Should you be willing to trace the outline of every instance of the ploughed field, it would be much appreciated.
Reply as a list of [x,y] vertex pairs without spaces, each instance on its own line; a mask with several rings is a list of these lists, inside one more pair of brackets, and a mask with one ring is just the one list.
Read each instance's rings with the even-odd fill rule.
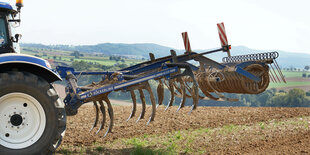
[[[291,154],[310,153],[310,108],[267,108],[233,107],[199,107],[189,115],[190,107],[185,107],[176,114],[177,107],[172,107],[165,111],[163,106],[158,107],[156,114],[155,121],[146,126],[147,121],[151,111],[151,107],[147,107],[145,118],[136,123],[141,110],[141,106],[138,106],[136,116],[127,122],[126,121],[131,112],[131,106],[126,106],[114,105],[114,126],[112,132],[105,137],[104,136],[107,126],[100,132],[96,135],[97,126],[93,131],[89,132],[93,124],[95,117],[94,108],[89,104],[85,104],[79,110],[78,114],[67,118],[67,130],[61,146],[56,153],[58,154],[121,154],[140,153],[144,151],[148,154],[150,153],[176,154],[183,153],[187,154],[230,153],[254,153],[271,154],[278,153]],[[110,123],[108,118],[106,124]]]

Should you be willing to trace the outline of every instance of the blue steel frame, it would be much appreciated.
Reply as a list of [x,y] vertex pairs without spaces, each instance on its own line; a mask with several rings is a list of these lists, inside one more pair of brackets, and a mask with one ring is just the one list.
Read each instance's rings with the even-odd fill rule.
[[[120,73],[118,79],[123,79],[123,76],[133,76],[144,72],[155,71],[147,74],[142,77],[138,77],[124,82],[113,84],[96,89],[84,92],[79,88],[75,81],[73,85],[77,85],[72,87],[72,83],[68,82],[69,94],[67,96],[64,101],[66,105],[69,105],[73,108],[79,103],[83,104],[88,99],[95,96],[116,90],[122,89],[126,89],[126,87],[143,82],[160,77],[165,77],[168,79],[170,78],[170,74],[173,73],[179,72],[179,69],[183,67],[177,65],[174,67],[168,67],[167,64],[173,63],[173,60],[189,66],[194,72],[200,68],[186,62],[190,60],[196,59],[196,57],[200,57],[200,60],[205,61],[209,63],[215,64],[215,67],[219,69],[223,69],[228,66],[231,66],[228,64],[222,64],[214,61],[201,55],[211,53],[219,51],[223,48],[214,50],[198,54],[198,53],[193,52],[173,57],[174,56],[168,56],[156,59],[155,61],[149,61],[125,68],[118,71],[94,72],[86,72],[74,71],[74,69],[69,67],[57,66],[56,69],[60,74],[62,78],[66,78],[68,74],[79,75],[106,75],[109,77],[116,72]],[[249,65],[257,62],[251,61],[253,62],[246,62],[236,65],[234,71],[252,80],[256,81],[260,81],[261,79],[243,69],[245,67]],[[72,90],[75,88],[77,90]]]

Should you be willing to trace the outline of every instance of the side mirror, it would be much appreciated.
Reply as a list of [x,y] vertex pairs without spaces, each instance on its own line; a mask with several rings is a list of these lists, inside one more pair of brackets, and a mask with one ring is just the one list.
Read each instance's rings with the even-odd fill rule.
[[15,34],[14,39],[12,36],[11,38],[12,42],[16,42],[17,43],[22,37],[22,35],[20,34]]

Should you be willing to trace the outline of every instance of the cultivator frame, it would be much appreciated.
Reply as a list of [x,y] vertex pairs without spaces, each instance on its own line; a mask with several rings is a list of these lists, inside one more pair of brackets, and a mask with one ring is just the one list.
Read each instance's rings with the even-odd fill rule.
[[[182,33],[185,49],[185,53],[178,56],[174,50],[169,51],[172,55],[160,58],[157,58],[150,52],[150,61],[143,62],[117,71],[99,72],[86,72],[74,71],[73,68],[58,66],[56,68],[60,75],[68,81],[66,89],[67,96],[64,99],[67,115],[76,115],[79,107],[83,104],[89,102],[93,102],[95,108],[96,116],[94,123],[91,130],[95,128],[98,124],[100,111],[102,114],[102,119],[99,128],[96,133],[103,129],[106,119],[105,108],[103,101],[107,103],[107,108],[110,120],[105,136],[112,131],[114,115],[113,110],[108,94],[113,91],[129,91],[131,95],[133,103],[132,111],[127,121],[131,119],[136,113],[136,95],[134,91],[138,90],[142,104],[142,110],[137,121],[144,118],[146,107],[146,102],[143,90],[146,90],[150,95],[152,111],[147,124],[154,120],[156,113],[156,108],[163,104],[165,87],[167,87],[170,93],[170,100],[166,107],[165,111],[174,104],[176,95],[182,99],[179,105],[178,111],[184,106],[187,98],[192,98],[193,102],[190,112],[197,108],[200,99],[209,99],[223,101],[237,101],[237,99],[227,98],[221,93],[232,93],[255,94],[263,92],[268,86],[270,78],[274,82],[286,82],[278,64],[275,59],[280,55],[276,52],[264,53],[235,56],[230,56],[230,50],[231,46],[228,43],[224,25],[223,23],[217,24],[222,47],[217,49],[200,53],[192,52],[187,32]],[[76,75],[103,75],[102,81],[81,87],[77,85],[77,80]],[[220,51],[227,52],[228,56],[223,58],[223,63],[219,63],[203,55],[218,52]],[[157,92],[158,98],[156,107],[156,100],[148,81],[153,80],[158,81]],[[189,63],[190,59],[199,62],[200,66],[198,67]],[[199,95],[199,89],[205,96]],[[274,64],[276,71],[271,65]],[[269,71],[271,66],[273,72]],[[275,72],[278,71],[279,76]]]

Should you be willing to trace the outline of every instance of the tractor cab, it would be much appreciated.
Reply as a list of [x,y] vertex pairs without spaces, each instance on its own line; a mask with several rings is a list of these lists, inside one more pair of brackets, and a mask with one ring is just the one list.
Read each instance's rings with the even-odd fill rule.
[[20,50],[18,42],[21,37],[21,35],[16,33],[16,28],[19,26],[20,22],[19,14],[21,5],[16,7],[11,5],[8,3],[4,2],[0,2],[0,54],[7,53],[20,53]]

